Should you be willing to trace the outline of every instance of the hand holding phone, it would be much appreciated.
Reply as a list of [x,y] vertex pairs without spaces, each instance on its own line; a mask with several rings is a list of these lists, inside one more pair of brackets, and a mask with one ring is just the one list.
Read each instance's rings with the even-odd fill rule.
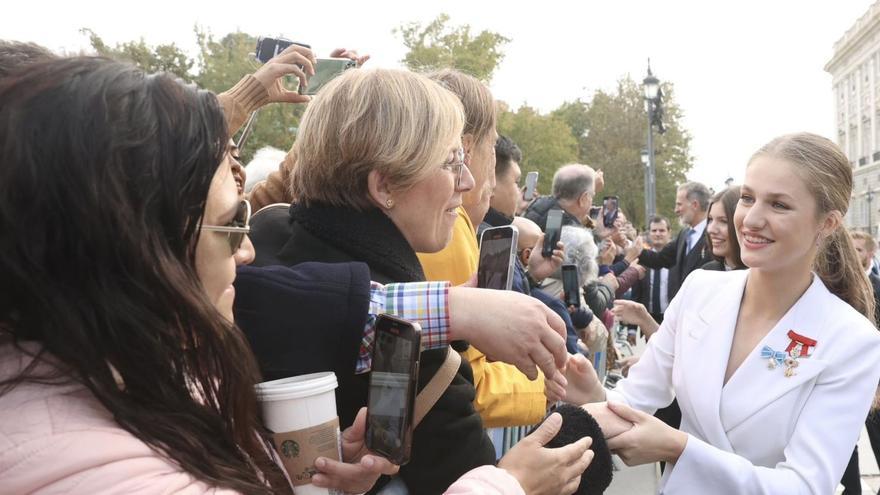
[[367,448],[398,465],[405,465],[410,457],[415,401],[418,377],[421,331],[419,324],[385,315],[379,315],[376,321],[372,363],[368,396],[367,427],[365,441]]
[[315,95],[323,87],[333,79],[347,70],[352,69],[357,67],[357,62],[348,58],[318,58],[315,68],[314,74],[304,82],[300,83],[299,93],[303,95]]
[[525,190],[523,194],[523,199],[526,201],[531,201],[534,197],[539,176],[539,171],[530,171],[526,177],[526,186]]

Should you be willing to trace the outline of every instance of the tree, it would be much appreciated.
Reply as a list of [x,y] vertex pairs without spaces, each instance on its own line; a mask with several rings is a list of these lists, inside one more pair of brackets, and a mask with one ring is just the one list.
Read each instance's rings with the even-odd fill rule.
[[79,31],[89,37],[90,44],[97,54],[103,56],[132,63],[148,73],[165,72],[171,73],[187,82],[192,82],[193,76],[192,71],[194,63],[188,56],[173,43],[158,45],[154,47],[148,46],[142,38],[136,41],[130,41],[118,44],[114,47],[108,46],[92,29],[84,28]]
[[553,175],[560,166],[577,161],[577,139],[572,134],[571,129],[564,120],[552,115],[542,115],[534,109],[524,105],[515,112],[511,112],[502,105],[498,115],[498,132],[509,137],[519,146],[523,153],[523,158],[520,164],[523,173],[534,170],[539,171],[539,190],[544,193],[549,193]]
[[[646,146],[647,118],[641,86],[628,76],[618,81],[615,92],[596,91],[583,116],[588,125],[579,160],[605,172],[606,191],[602,194],[619,196],[621,208],[635,226],[644,226],[644,170],[641,161],[641,151]],[[655,133],[657,212],[672,219],[677,184],[685,182],[685,174],[693,167],[693,158],[690,153],[690,134],[681,126],[682,111],[675,101],[673,84],[665,83],[662,88],[664,96],[664,124],[667,131],[663,134]],[[568,103],[556,110],[562,116],[575,114]]]
[[[250,55],[256,44],[256,38],[246,33],[232,32],[216,40],[211,33],[196,26],[194,31],[199,50],[197,59],[192,59],[173,43],[154,46],[147,45],[143,39],[116,44],[113,48],[108,46],[98,34],[87,28],[80,31],[88,36],[92,48],[100,55],[132,63],[147,73],[166,72],[173,74],[187,82],[195,83],[201,88],[218,93],[231,89],[244,75],[255,72],[259,65]],[[247,163],[258,149],[268,145],[287,151],[292,145],[300,119],[304,111],[304,105],[271,104],[262,108],[256,117],[254,130],[241,153],[243,162]]]
[[489,82],[504,56],[501,48],[511,40],[497,33],[485,30],[473,36],[470,26],[466,24],[454,27],[447,25],[450,19],[447,14],[441,14],[426,26],[416,22],[405,24],[393,30],[393,34],[399,34],[408,51],[401,62],[411,70],[422,72],[446,68],[453,68],[471,75],[485,82]]

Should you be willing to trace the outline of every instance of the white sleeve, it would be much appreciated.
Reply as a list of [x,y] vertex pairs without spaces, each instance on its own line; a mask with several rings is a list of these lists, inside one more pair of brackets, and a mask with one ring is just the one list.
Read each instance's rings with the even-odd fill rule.
[[658,409],[669,405],[675,397],[672,382],[672,371],[675,358],[675,341],[682,310],[682,301],[687,300],[688,290],[694,279],[703,274],[698,269],[688,276],[681,288],[670,303],[664,315],[664,320],[657,332],[651,337],[645,350],[638,362],[630,370],[627,378],[619,381],[614,389],[606,392],[607,400],[625,403],[636,409],[652,414]]
[[[694,487],[701,487],[701,492],[725,495],[758,494],[801,494],[822,495],[834,493],[853,450],[870,407],[880,376],[880,347],[876,335],[853,331],[847,338],[846,349],[818,375],[816,383],[799,415],[795,418],[780,418],[780,429],[793,426],[791,438],[784,451],[784,460],[773,467],[756,466],[743,457],[717,448],[690,435],[685,449],[673,468],[664,489],[665,494],[692,493]],[[841,325],[840,331],[852,330]]]

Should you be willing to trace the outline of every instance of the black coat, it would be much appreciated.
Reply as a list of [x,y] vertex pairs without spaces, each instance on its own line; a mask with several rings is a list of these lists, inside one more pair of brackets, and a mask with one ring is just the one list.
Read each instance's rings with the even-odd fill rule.
[[648,268],[669,268],[667,293],[669,302],[673,299],[687,276],[694,271],[713,259],[705,241],[705,235],[700,235],[691,252],[685,255],[687,243],[687,229],[683,229],[677,236],[675,240],[666,245],[661,251],[655,252],[647,249],[643,250],[639,257],[639,263]]
[[557,209],[563,211],[562,222],[562,226],[569,226],[567,225],[582,227],[582,223],[575,217],[562,209],[555,197],[549,196],[541,196],[529,206],[523,216],[533,221],[538,224],[542,231],[546,231],[546,226],[547,216],[550,210]]
[[[268,215],[251,224],[256,251],[265,253],[260,261],[293,266],[303,262],[316,261],[332,263],[362,261],[368,264],[372,280],[382,283],[419,281],[424,280],[422,269],[412,249],[386,216],[377,209],[361,213],[329,207],[311,207],[291,206],[289,215]],[[475,394],[472,371],[467,360],[462,360],[457,374],[445,392],[414,431],[411,461],[399,471],[411,494],[440,494],[459,477],[475,467],[495,463],[494,447],[484,431],[481,419],[473,405]],[[339,383],[337,407],[342,428],[351,424],[359,408],[367,404],[369,374],[355,375],[353,361],[349,373],[338,377]],[[447,348],[422,352],[420,357],[419,390],[431,379],[445,359]],[[282,304],[268,305],[263,309],[267,320],[297,322],[300,316]],[[298,341],[292,341],[286,346],[276,346],[257,358],[263,361],[271,360],[286,347],[298,347]],[[251,322],[250,328],[242,328],[250,335],[256,335],[257,322]],[[277,231],[286,231],[287,237],[280,246],[278,240]],[[317,368],[306,372],[326,370],[329,364],[314,363]],[[359,345],[365,319],[355,342]],[[303,373],[302,366],[296,364],[297,372]],[[301,359],[310,359],[304,351]],[[274,239],[276,244],[262,242]]]

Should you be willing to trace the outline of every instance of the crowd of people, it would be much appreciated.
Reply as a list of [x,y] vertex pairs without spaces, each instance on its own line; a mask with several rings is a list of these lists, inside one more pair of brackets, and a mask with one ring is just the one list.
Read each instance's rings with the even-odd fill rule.
[[[663,462],[662,493],[832,493],[839,482],[859,482],[856,443],[863,424],[880,449],[880,429],[872,411],[880,374],[879,285],[873,237],[843,226],[853,187],[849,161],[831,140],[805,133],[776,137],[745,161],[744,183],[713,194],[703,183],[687,182],[677,188],[675,211],[682,228],[658,215],[641,228],[597,198],[605,187],[603,173],[581,163],[558,168],[549,194],[525,199],[518,144],[496,131],[496,103],[487,85],[455,69],[426,73],[366,67],[345,71],[310,98],[286,89],[281,80],[292,74],[307,82],[317,61],[311,49],[293,45],[217,96],[164,74],[146,74],[131,65],[98,57],[60,57],[32,44],[0,41],[0,486],[12,493],[291,493],[295,490],[274,449],[253,386],[264,381],[330,370],[337,376],[336,405],[341,429],[341,460],[316,458],[311,484],[345,493],[416,494],[515,494],[602,493],[611,479],[610,450],[629,465]],[[401,467],[365,448],[364,433],[376,319],[382,313],[419,323],[422,332],[417,384],[423,389],[453,359],[453,376],[414,429],[410,461]],[[235,136],[252,112],[269,103],[306,106],[292,147],[285,155],[259,154],[274,165],[259,182],[248,176],[262,166],[240,164]],[[511,291],[475,287],[481,232],[509,224],[519,231]],[[534,425],[533,431],[499,459],[486,428]],[[577,270],[579,304],[565,303],[561,269],[567,263]],[[642,356],[619,356],[617,330],[627,326],[628,341],[648,340]],[[548,215],[562,213],[560,243],[545,249]],[[589,432],[566,428],[578,413],[588,418]],[[354,50],[335,50],[334,56],[365,62]],[[614,370],[627,376],[612,385],[600,378]]]

